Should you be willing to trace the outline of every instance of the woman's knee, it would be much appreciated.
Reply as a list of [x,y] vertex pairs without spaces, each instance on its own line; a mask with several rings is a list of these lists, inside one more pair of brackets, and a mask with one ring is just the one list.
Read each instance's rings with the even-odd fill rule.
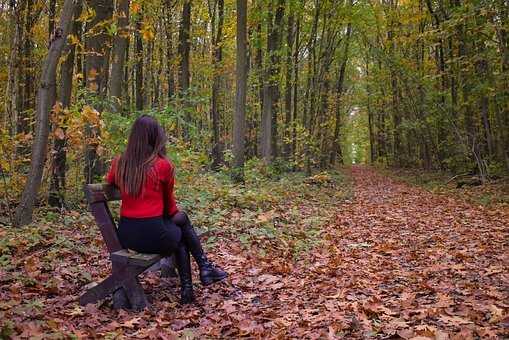
[[176,224],[180,226],[186,225],[186,224],[190,222],[188,215],[183,211],[179,211],[172,217],[172,221]]

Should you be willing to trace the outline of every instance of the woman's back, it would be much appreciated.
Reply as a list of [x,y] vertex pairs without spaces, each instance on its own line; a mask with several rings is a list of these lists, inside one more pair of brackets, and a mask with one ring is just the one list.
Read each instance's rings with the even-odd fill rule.
[[167,209],[166,213],[171,217],[178,211],[173,193],[174,181],[174,168],[168,159],[161,157],[157,157],[153,162],[153,164],[147,174],[143,185],[140,194],[136,197],[125,192],[116,177],[119,158],[113,160],[111,168],[106,177],[108,183],[116,185],[120,187],[122,200],[120,214],[121,216],[131,218],[138,218],[159,217],[165,215],[165,205]]

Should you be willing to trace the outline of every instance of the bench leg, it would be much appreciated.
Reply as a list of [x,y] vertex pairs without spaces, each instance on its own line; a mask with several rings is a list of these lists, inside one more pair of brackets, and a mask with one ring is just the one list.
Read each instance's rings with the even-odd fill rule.
[[116,309],[124,309],[128,310],[132,308],[132,307],[129,302],[129,300],[125,292],[124,288],[121,287],[115,291],[114,292],[112,297],[113,303],[113,308]]
[[[107,278],[96,286],[93,287],[83,294],[80,298],[80,304],[85,305],[90,303],[94,303],[105,298],[111,294],[113,294],[114,302],[114,307],[129,308],[129,303],[132,308],[139,310],[145,308],[148,304],[148,302],[141,286],[137,280],[137,276],[145,270],[145,268],[139,267],[127,267],[115,264],[113,264],[112,275]],[[124,297],[127,297],[128,303],[125,301]]]
[[81,296],[79,301],[82,306],[90,303],[94,303],[105,298],[111,294],[120,287],[121,287],[122,283],[120,279],[116,275],[111,275],[103,281],[97,285],[91,288]]
[[160,261],[161,271],[161,277],[165,278],[172,277],[178,277],[177,273],[175,269],[175,257],[176,256],[172,255],[171,256],[162,258]]
[[131,306],[131,308],[138,311],[146,308],[149,304],[145,294],[143,288],[136,278],[130,278],[132,279],[125,280],[122,284],[123,289]]

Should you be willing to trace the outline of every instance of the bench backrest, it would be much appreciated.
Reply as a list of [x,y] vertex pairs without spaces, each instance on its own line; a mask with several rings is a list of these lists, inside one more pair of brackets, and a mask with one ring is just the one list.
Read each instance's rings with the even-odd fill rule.
[[120,200],[121,198],[119,190],[115,186],[108,184],[85,184],[84,189],[85,195],[88,202],[90,211],[94,217],[97,224],[98,225],[109,252],[112,253],[122,249],[120,242],[117,235],[117,229],[109,208],[107,202],[112,201]]

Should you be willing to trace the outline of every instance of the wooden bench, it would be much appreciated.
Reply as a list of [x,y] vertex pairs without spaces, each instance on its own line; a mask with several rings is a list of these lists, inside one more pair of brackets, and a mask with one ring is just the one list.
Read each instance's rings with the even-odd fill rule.
[[129,308],[140,310],[148,306],[147,298],[137,278],[139,274],[151,269],[161,269],[163,276],[175,276],[175,271],[172,259],[164,258],[157,254],[148,254],[136,253],[122,248],[117,235],[117,227],[108,206],[108,202],[120,200],[120,192],[114,186],[107,184],[87,184],[84,189],[89,208],[100,230],[110,256],[112,264],[112,272],[110,276],[98,284],[87,290],[80,298],[79,303],[83,305],[96,302],[112,294],[114,308]]

